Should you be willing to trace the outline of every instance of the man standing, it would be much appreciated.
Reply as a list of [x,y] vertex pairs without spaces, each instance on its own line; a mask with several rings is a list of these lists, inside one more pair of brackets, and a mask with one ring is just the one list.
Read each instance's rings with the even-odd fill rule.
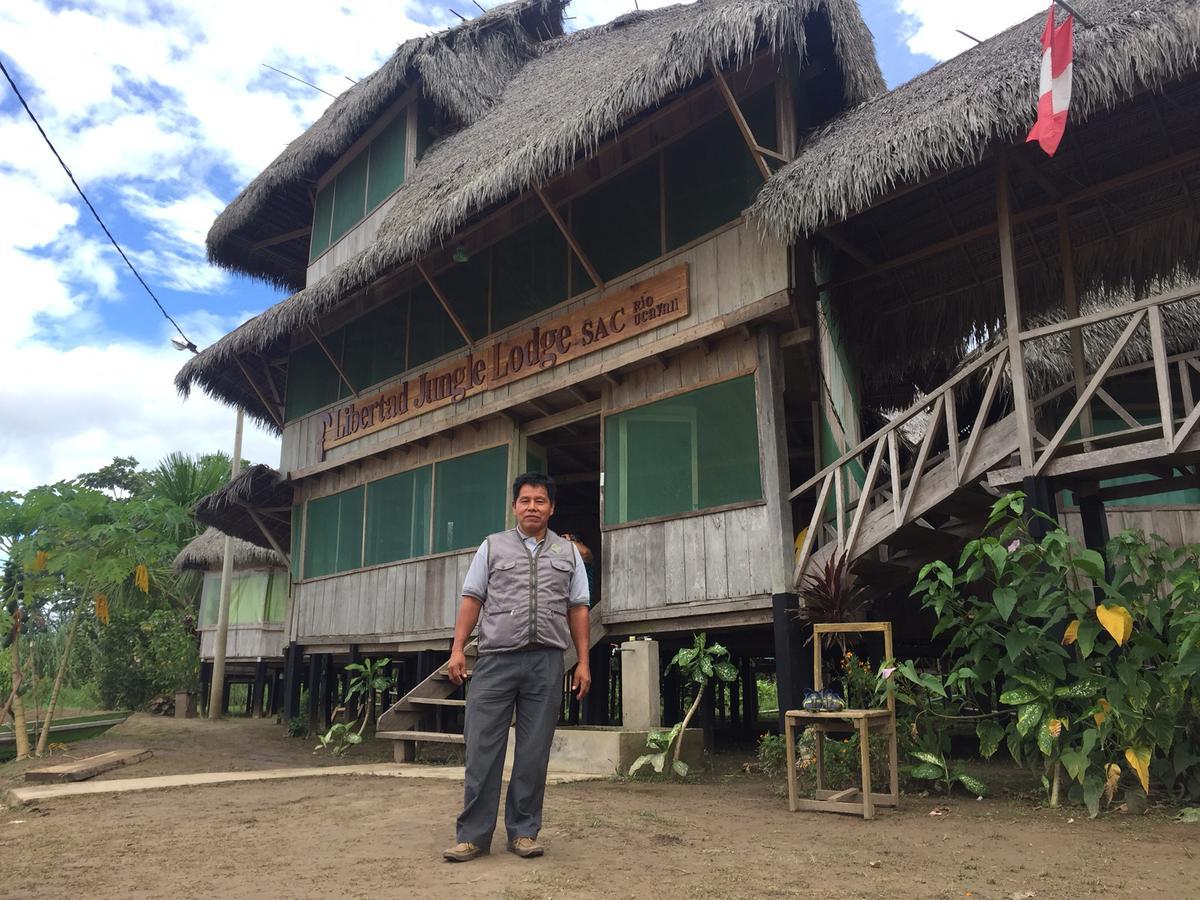
[[589,647],[589,593],[583,563],[574,545],[547,528],[555,507],[555,481],[540,473],[525,473],[513,482],[513,507],[519,527],[489,536],[478,549],[465,578],[449,664],[449,675],[454,684],[462,684],[468,671],[464,648],[477,622],[480,626],[476,658],[467,703],[465,723],[466,761],[464,809],[457,819],[457,843],[442,854],[447,861],[464,862],[489,852],[495,826],[509,725],[516,710],[514,761],[504,810],[509,850],[522,858],[541,856],[545,850],[536,840],[540,830],[548,757],[562,698],[563,653],[572,641],[579,657],[570,689],[582,700],[590,688]]

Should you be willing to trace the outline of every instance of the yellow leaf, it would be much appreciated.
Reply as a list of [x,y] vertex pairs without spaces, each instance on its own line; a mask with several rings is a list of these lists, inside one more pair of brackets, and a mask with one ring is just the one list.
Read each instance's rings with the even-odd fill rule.
[[1048,721],[1048,730],[1051,736],[1056,739],[1060,736],[1063,729],[1063,720],[1055,718]]
[[1098,704],[1101,708],[1099,712],[1095,713],[1093,717],[1097,726],[1101,725],[1105,720],[1109,711],[1111,710],[1111,705],[1106,699],[1102,698],[1098,700]]
[[1125,759],[1129,765],[1136,773],[1145,793],[1149,794],[1149,775],[1148,771],[1151,755],[1150,749],[1142,747],[1130,747],[1125,750]]
[[100,594],[95,597],[96,618],[104,624],[108,624],[110,619],[110,614],[106,595]]
[[43,550],[38,550],[35,555],[34,561],[32,567],[33,571],[38,572],[44,571],[47,568],[48,556],[47,552]]
[[1121,772],[1120,767],[1117,763],[1110,763],[1106,768],[1106,777],[1104,789],[1104,795],[1107,802],[1111,803],[1119,782]]
[[134,576],[136,585],[144,594],[148,594],[149,588],[149,575],[147,567],[143,564],[136,565]]
[[1133,625],[1132,618],[1128,610],[1121,606],[1104,604],[1096,608],[1097,617],[1101,624],[1112,637],[1118,646],[1122,646],[1132,635]]
[[1064,633],[1061,643],[1065,646],[1070,646],[1076,642],[1080,625],[1080,621],[1077,619],[1071,622],[1067,627]]

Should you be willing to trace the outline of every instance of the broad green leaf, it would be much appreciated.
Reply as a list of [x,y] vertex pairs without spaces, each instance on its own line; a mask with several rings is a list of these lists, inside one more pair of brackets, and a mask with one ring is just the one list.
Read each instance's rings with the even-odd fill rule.
[[1085,660],[1093,653],[1095,640],[1101,630],[1100,622],[1093,617],[1089,616],[1082,620],[1077,635],[1079,652]]
[[683,668],[689,666],[696,657],[698,651],[693,648],[684,648],[677,652],[671,663]]
[[984,720],[977,725],[976,732],[979,739],[980,753],[984,758],[990,758],[996,751],[1000,742],[1004,737],[1005,731],[996,721]]
[[665,754],[644,754],[636,759],[630,768],[628,774],[631,776],[635,774],[642,768],[648,764],[654,764],[657,758],[657,764],[653,765],[656,771],[661,773]]
[[1036,672],[1034,673],[1020,673],[1012,676],[1018,681],[1036,690],[1041,697],[1048,697],[1052,696],[1054,689],[1054,681],[1052,677],[1046,673]]
[[914,758],[922,762],[934,765],[940,768],[944,768],[944,761],[939,755],[926,751],[911,751],[909,755]]
[[689,770],[688,764],[681,760],[672,760],[672,767],[675,773],[681,777],[686,777]]
[[993,593],[993,601],[1003,620],[1007,622],[1010,618],[1013,610],[1017,602],[1017,592],[1011,588],[997,588]]
[[964,773],[958,773],[956,776],[957,781],[963,785],[970,792],[978,796],[986,796],[988,790],[986,784],[971,775]]
[[1018,716],[1016,724],[1016,731],[1023,737],[1028,736],[1041,722],[1045,712],[1044,706],[1038,702],[1031,702],[1021,706],[1018,710]]
[[937,766],[928,763],[912,767],[909,771],[910,776],[917,779],[936,780],[940,780],[944,775],[943,770],[938,766]]
[[702,655],[698,661],[700,670],[706,678],[711,678],[714,673],[714,667],[711,659]]
[[998,543],[989,543],[984,545],[985,552],[995,568],[997,579],[1002,576],[1008,561],[1008,552],[1005,546]]
[[732,682],[737,680],[739,676],[737,668],[732,664],[728,662],[717,662],[714,667],[717,678],[724,682]]
[[1024,686],[1003,692],[1000,697],[1000,702],[1006,705],[1017,706],[1021,706],[1032,702],[1038,699],[1040,695],[1037,691],[1028,686]]
[[1084,776],[1083,787],[1084,801],[1090,818],[1096,818],[1099,813],[1099,803],[1104,791],[1104,779],[1095,773]]
[[1026,649],[1035,639],[1034,635],[1022,630],[1014,629],[1005,636],[1004,641],[1006,652],[1010,661],[1015,662],[1019,659]]
[[1087,769],[1089,760],[1087,754],[1081,751],[1071,750],[1073,751],[1065,751],[1061,754],[1060,759],[1071,778],[1082,784],[1084,780],[1084,775]]
[[1059,686],[1054,691],[1055,698],[1087,699],[1101,691],[1107,685],[1107,680],[1097,676],[1082,679],[1072,684]]
[[1073,565],[1092,579],[1098,581],[1103,580],[1105,576],[1105,563],[1103,558],[1096,550],[1085,549],[1072,559]]
[[1048,756],[1052,756],[1055,738],[1051,728],[1051,720],[1047,719],[1037,730],[1036,741],[1038,748],[1043,755]]

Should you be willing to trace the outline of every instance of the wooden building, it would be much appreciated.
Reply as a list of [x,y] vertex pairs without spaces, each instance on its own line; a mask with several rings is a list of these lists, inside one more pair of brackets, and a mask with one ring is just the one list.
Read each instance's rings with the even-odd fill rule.
[[[464,572],[481,537],[508,524],[507,482],[524,469],[548,470],[562,486],[555,528],[579,533],[596,554],[594,635],[655,634],[670,644],[697,629],[719,630],[744,667],[743,716],[749,718],[755,658],[774,657],[785,707],[801,684],[795,588],[811,558],[848,553],[859,576],[888,592],[933,554],[954,552],[998,491],[1023,482],[1046,507],[1065,489],[1080,497],[1082,526],[1094,540],[1105,499],[1196,487],[1197,358],[1190,278],[1199,275],[1197,9],[1189,2],[1077,0],[1088,25],[1076,34],[1076,97],[1065,151],[1051,161],[1023,142],[1036,110],[1039,16],[886,93],[869,36],[853,0],[711,0],[623,16],[606,25],[564,34],[561,0],[518,0],[446,32],[406,43],[382,69],[347,91],[220,215],[208,237],[212,260],[295,292],[188,362],[176,381],[239,405],[284,436],[277,490],[291,493],[287,538],[293,582],[287,635],[292,683],[329,684],[338,661],[385,652],[402,663],[403,698],[381,718],[381,728],[410,736],[456,701],[437,668],[445,657]],[[282,493],[256,503],[244,489],[238,509],[280,511]],[[1040,346],[1048,363],[1039,382],[1029,367]],[[603,689],[588,717],[604,718]],[[1116,427],[1099,427],[1102,403]],[[592,657],[603,686],[604,652]],[[799,559],[793,540],[808,525]]]
[[[280,706],[290,579],[286,565],[276,552],[234,537],[231,544],[233,572],[230,595],[224,695],[220,701],[227,704],[229,685],[248,684],[247,711],[254,715],[277,710]],[[217,529],[210,527],[186,545],[173,563],[177,571],[196,571],[202,573],[201,599],[197,624],[201,665],[202,710],[207,703],[215,644],[226,536]]]

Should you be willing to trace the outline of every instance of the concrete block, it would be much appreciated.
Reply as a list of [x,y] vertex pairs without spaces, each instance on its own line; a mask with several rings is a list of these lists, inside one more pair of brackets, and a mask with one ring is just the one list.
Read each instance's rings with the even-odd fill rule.
[[[646,743],[650,730],[629,730],[616,726],[577,726],[557,728],[554,735],[548,769],[551,773],[573,773],[603,775],[626,774],[635,760],[648,750]],[[697,766],[703,759],[703,730],[690,728],[684,733],[682,759],[690,766]],[[514,734],[511,728],[505,762],[506,769],[512,767]]]
[[659,646],[657,641],[627,641],[621,645],[621,691],[623,728],[633,731],[645,731],[659,729],[662,723],[661,707]]

